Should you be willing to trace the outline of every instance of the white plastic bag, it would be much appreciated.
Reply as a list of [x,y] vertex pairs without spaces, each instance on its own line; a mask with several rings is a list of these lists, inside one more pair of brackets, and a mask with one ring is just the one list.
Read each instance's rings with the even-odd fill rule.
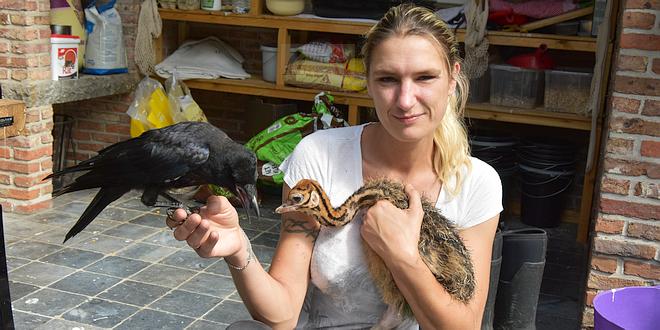
[[118,12],[114,7],[116,0],[110,0],[96,8],[96,1],[93,0],[85,10],[86,28],[88,35],[85,56],[84,73],[101,75],[109,74],[124,73],[128,72],[127,59],[123,38],[122,25],[121,18]]

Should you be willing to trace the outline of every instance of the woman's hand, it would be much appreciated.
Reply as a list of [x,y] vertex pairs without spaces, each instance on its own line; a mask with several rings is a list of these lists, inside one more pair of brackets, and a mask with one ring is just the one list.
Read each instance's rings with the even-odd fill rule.
[[217,196],[209,196],[206,206],[201,207],[199,214],[192,214],[186,218],[186,212],[182,209],[177,209],[173,214],[172,219],[167,219],[169,226],[171,222],[180,224],[174,228],[174,238],[180,241],[185,240],[197,253],[200,257],[232,257],[238,254],[239,251],[244,250],[245,240],[241,229],[238,223],[238,216],[236,210],[225,197]]
[[388,264],[391,262],[399,262],[414,263],[419,257],[418,243],[420,236],[420,232],[423,216],[423,212],[419,193],[410,185],[406,185],[405,190],[409,198],[409,208],[404,210],[398,208],[389,202],[385,201],[380,201],[368,209],[364,216],[361,232],[362,237],[373,250]]

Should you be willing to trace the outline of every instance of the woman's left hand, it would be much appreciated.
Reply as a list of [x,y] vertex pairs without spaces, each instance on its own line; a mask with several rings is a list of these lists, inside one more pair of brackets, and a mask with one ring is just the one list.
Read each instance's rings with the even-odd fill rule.
[[419,193],[410,185],[406,185],[405,190],[409,198],[409,208],[404,210],[398,208],[388,201],[380,201],[368,209],[364,216],[361,231],[362,237],[371,248],[388,264],[391,262],[401,262],[414,263],[419,257],[418,243],[420,236],[420,232],[423,216],[423,211]]

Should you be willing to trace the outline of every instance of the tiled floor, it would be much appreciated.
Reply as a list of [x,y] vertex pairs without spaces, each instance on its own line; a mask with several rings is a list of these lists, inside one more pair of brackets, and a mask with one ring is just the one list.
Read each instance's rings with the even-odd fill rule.
[[[4,226],[14,320],[17,329],[96,329],[100,328],[129,329],[223,329],[233,321],[250,318],[235,289],[226,265],[223,260],[199,258],[185,243],[174,240],[159,210],[148,210],[141,204],[137,193],[128,194],[105,210],[88,228],[65,244],[61,244],[65,234],[77,219],[96,192],[92,190],[61,196],[55,199],[51,210],[31,215],[5,214]],[[550,231],[548,262],[538,309],[537,320],[538,329],[578,329],[578,302],[584,254],[574,242],[574,228],[570,226]],[[260,261],[265,264],[270,263],[279,232],[279,222],[273,211],[279,199],[266,196],[261,207],[262,217],[260,221],[241,221]]]

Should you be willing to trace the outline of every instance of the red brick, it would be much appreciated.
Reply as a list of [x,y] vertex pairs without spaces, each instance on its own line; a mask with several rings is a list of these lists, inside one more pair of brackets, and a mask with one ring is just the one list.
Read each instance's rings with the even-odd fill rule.
[[647,198],[659,199],[659,188],[657,184],[650,182],[638,182],[634,188],[634,195],[642,197]]
[[26,123],[32,123],[39,122],[41,119],[41,112],[38,110],[28,109],[26,112]]
[[646,204],[602,198],[600,202],[600,208],[603,213],[620,215],[642,219],[652,220],[656,219],[658,214],[660,214],[660,205],[656,205]]
[[601,216],[596,219],[595,231],[604,233],[613,234],[622,234],[625,223],[620,220],[613,220],[603,219]]
[[28,162],[0,160],[0,171],[7,171],[20,173],[29,174],[33,173],[39,170],[40,168],[38,163],[32,162],[28,163]]
[[106,132],[113,133],[117,133],[122,135],[126,137],[126,138],[129,136],[130,132],[130,127],[129,125],[117,124],[112,124],[108,123],[107,125],[106,123]]
[[611,154],[620,155],[632,155],[633,153],[634,141],[632,140],[621,138],[610,138],[607,142],[606,147],[606,151]]
[[594,240],[593,251],[609,255],[613,255],[627,257],[631,257],[650,260],[654,258],[657,252],[657,248],[650,244],[643,244],[635,242],[611,239],[600,237],[596,237]]
[[630,176],[641,176],[646,175],[653,179],[660,178],[660,164],[645,162],[628,160],[616,159],[610,157],[606,157],[604,163],[604,168],[607,173],[627,175]]
[[660,280],[660,265],[656,262],[641,262],[630,260],[626,260],[624,263],[624,274],[629,275],[636,276],[648,279]]
[[634,12],[626,11],[623,15],[623,27],[625,28],[646,29],[644,30],[652,29],[655,23],[655,15],[651,13],[643,12]]
[[660,136],[660,122],[656,122],[645,120],[641,118],[633,118],[613,117],[610,122],[610,128],[618,133],[623,133],[644,135],[655,136]]
[[636,56],[620,55],[618,58],[617,71],[626,71],[645,72],[648,64],[648,58],[641,56]]
[[3,80],[8,79],[10,75],[9,70],[2,68],[0,68],[0,79]]
[[52,155],[52,146],[49,146],[36,149],[14,149],[14,158],[18,160],[35,160],[43,157]]
[[54,140],[52,134],[45,134],[40,137],[40,142],[43,144],[48,144],[53,142]]
[[26,15],[16,14],[12,14],[11,16],[10,14],[11,23],[14,25],[33,25],[34,23],[34,19],[32,16]]
[[0,2],[0,9],[16,10],[29,11],[33,11],[37,10],[37,3],[34,1],[18,0],[4,0]]
[[72,132],[72,137],[74,140],[83,141],[90,141],[91,139],[91,133],[86,131],[74,130]]
[[3,141],[2,143],[3,143],[10,147],[29,148],[35,147],[37,144],[36,142],[37,140],[31,137],[23,136],[17,136],[15,137],[9,138]]
[[657,74],[660,74],[660,58],[656,58],[653,60],[652,67],[652,71]]
[[584,330],[594,330],[594,312],[593,308],[588,307],[583,309],[582,314],[582,322],[581,329]]
[[[617,92],[628,94],[644,95],[653,96],[660,96],[660,80],[651,78],[634,77],[617,75],[615,78],[614,86],[614,90]],[[658,41],[660,44],[660,35]]]
[[27,71],[28,70],[22,69],[15,69],[11,71],[12,75],[12,79],[20,81],[26,80],[28,78]]
[[625,8],[628,9],[660,9],[660,0],[629,0],[625,1]]
[[11,46],[9,42],[0,42],[0,53],[6,53],[10,51]]
[[648,157],[653,157],[657,158],[660,157],[660,142],[652,141],[642,141],[641,144],[640,154],[643,156]]
[[90,121],[86,120],[77,120],[76,122],[79,129],[95,131],[104,131],[104,125],[100,123]]
[[48,158],[43,160],[40,162],[40,167],[42,172],[46,172],[46,175],[50,174],[52,171],[53,167],[53,163],[52,158]]
[[650,224],[634,222],[630,222],[627,228],[627,236],[632,237],[645,239],[655,241],[660,241],[660,226]]
[[25,189],[8,188],[4,189],[0,189],[0,197],[13,199],[20,200],[30,200],[38,198],[40,195],[39,189]]
[[38,43],[28,43],[24,42],[20,43],[14,43],[12,46],[12,52],[15,54],[30,54],[49,53],[49,45],[43,41],[39,40]]
[[6,174],[0,173],[0,184],[3,184],[7,185],[11,184],[11,176]]
[[104,148],[105,146],[104,144],[92,143],[79,143],[81,142],[77,143],[77,150],[84,151],[92,151],[96,152]]
[[599,292],[595,290],[591,290],[587,289],[585,293],[585,305],[588,306],[593,307],[593,301],[595,297],[598,293]]
[[39,192],[40,191],[41,196],[51,194],[53,190],[53,188],[52,184],[41,185]]
[[622,278],[615,275],[602,275],[594,273],[590,273],[588,280],[588,288],[602,290],[606,290],[631,286],[641,286],[645,285],[647,281],[639,279]]
[[14,212],[19,213],[30,214],[47,209],[51,208],[52,204],[52,199],[48,199],[40,202],[32,203],[25,205],[15,205],[14,208]]
[[38,69],[32,69],[28,70],[28,78],[32,80],[46,80],[51,78],[51,73],[50,69],[45,68],[42,68]]
[[123,139],[119,136],[114,134],[93,133],[92,133],[92,139],[95,141],[107,143],[115,143],[120,141]]
[[14,184],[18,187],[29,188],[41,183],[44,176],[16,176],[14,179]]
[[0,147],[0,158],[8,159],[12,157],[11,154],[11,149],[8,147]]
[[591,265],[593,269],[604,272],[609,273],[615,273],[617,269],[617,260],[613,258],[606,257],[600,256],[593,256],[591,260]]
[[11,24],[10,15],[7,13],[0,13],[0,25],[9,25]]
[[622,195],[628,195],[630,187],[630,181],[628,180],[617,179],[605,177],[604,176],[601,187],[602,191],[608,193],[612,193]]
[[633,49],[650,50],[654,51],[660,49],[660,35],[628,33],[623,33],[620,38],[620,47],[622,48]]

